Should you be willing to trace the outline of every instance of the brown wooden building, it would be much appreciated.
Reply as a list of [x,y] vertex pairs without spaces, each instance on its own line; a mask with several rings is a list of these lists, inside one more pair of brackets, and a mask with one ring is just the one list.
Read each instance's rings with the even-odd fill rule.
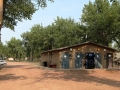
[[90,52],[96,53],[95,54],[95,68],[101,68],[99,69],[106,68],[112,68],[113,66],[113,56],[114,54],[117,50],[110,48],[106,46],[101,45],[94,43],[90,42],[87,42],[83,43],[70,46],[60,48],[52,50],[45,51],[41,53],[41,63],[46,62],[48,67],[52,64],[56,64],[56,68],[63,69],[84,69],[85,67],[84,68],[85,58],[85,53]]

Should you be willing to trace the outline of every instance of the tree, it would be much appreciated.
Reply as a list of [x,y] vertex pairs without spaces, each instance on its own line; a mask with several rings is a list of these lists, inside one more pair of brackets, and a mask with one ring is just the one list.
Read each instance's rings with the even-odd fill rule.
[[3,58],[8,56],[8,47],[7,46],[2,44],[1,42],[0,44],[0,58]]
[[117,43],[114,43],[113,46],[113,48],[119,51],[120,51],[120,45],[119,47]]
[[33,27],[29,30],[32,30],[30,32],[26,32],[21,35],[22,39],[23,37],[24,46],[26,49],[25,48],[26,56],[30,58],[29,59],[33,61],[33,58],[39,58],[40,56],[40,50],[41,52],[43,47],[44,49],[44,43],[42,37],[43,33],[42,32],[43,29],[42,26],[41,26],[39,24],[32,26]]
[[57,18],[53,23],[52,25],[53,29],[52,28],[53,32],[53,37],[55,38],[54,45],[56,48],[67,46],[79,43],[81,42],[82,31],[79,27],[79,23],[75,22],[74,19],[69,18],[65,19],[58,17]]
[[37,24],[32,26],[29,32],[26,32],[21,35],[22,39],[23,39],[24,45],[26,49],[26,56],[30,58],[30,60],[33,60],[33,58],[39,58],[40,56],[40,52],[53,49],[57,48],[71,45],[79,43],[83,41],[82,38],[84,36],[82,32],[84,31],[81,29],[80,28],[80,24],[75,22],[74,19],[69,18],[65,19],[58,17],[57,18],[52,24],[45,27],[41,26],[43,25]]
[[20,60],[23,53],[22,41],[19,39],[15,39],[17,38],[13,37],[9,40],[11,41],[7,41],[7,46],[9,49],[9,56],[14,58],[15,59],[13,60],[18,59]]
[[30,37],[29,32],[25,32],[20,36],[23,38],[22,43],[23,41],[23,45],[25,49],[24,48],[25,55],[27,58],[28,56],[30,60],[30,53],[31,51],[29,42],[30,38],[28,37]]
[[[39,9],[39,7],[45,8],[47,6],[46,2],[47,4],[46,0],[0,0],[0,26],[6,27],[11,29],[14,30],[14,26],[16,26],[18,21],[22,21],[23,19],[27,20],[27,19],[31,20],[33,13],[35,13],[35,11]],[[52,1],[53,3],[53,0],[49,0],[47,1]]]
[[115,2],[117,0],[110,0],[110,2]]
[[116,0],[116,2],[112,2],[112,4],[110,4],[109,0],[95,0],[95,2],[89,2],[89,4],[84,6],[83,11],[82,17],[81,19],[84,26],[88,28],[87,32],[90,32],[88,33],[87,34],[87,40],[102,44],[108,46],[110,42],[111,43],[114,39],[114,41],[116,40],[116,36],[119,35],[120,31],[119,32],[120,26],[120,21],[119,17],[120,13],[120,2]]

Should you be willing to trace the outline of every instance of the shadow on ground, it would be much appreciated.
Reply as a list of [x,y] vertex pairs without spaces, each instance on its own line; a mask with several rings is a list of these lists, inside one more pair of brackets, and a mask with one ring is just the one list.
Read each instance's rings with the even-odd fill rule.
[[19,80],[17,79],[21,80],[24,80],[28,77],[22,76],[16,76],[13,74],[7,74],[3,75],[0,75],[0,81],[11,80]]
[[[51,72],[50,70],[46,70],[46,72],[41,74],[43,75],[41,77],[43,78],[38,78],[37,81],[34,82],[39,82],[43,80],[52,79],[57,79],[57,80],[61,79],[66,81],[70,81],[83,82],[89,82],[87,83],[95,82],[100,84],[100,85],[104,84],[116,87],[120,87],[120,80],[115,80],[104,78],[99,77],[91,75],[89,74],[96,73],[96,71],[94,70],[88,71],[90,70],[72,70],[58,71]],[[108,73],[110,71],[111,73],[111,70],[108,70]]]
[[0,70],[3,68],[0,64]]
[[106,69],[107,72],[120,72],[120,69]]
[[3,67],[6,68],[20,68],[25,66],[29,66],[27,65],[7,65]]

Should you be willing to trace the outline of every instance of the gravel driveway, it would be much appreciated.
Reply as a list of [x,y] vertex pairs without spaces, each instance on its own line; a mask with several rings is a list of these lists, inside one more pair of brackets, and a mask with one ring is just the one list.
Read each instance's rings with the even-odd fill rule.
[[33,63],[23,62],[8,62],[7,66],[0,70],[0,90],[120,90],[120,71],[118,70],[63,70],[65,71],[59,70],[54,70],[37,67],[37,65]]

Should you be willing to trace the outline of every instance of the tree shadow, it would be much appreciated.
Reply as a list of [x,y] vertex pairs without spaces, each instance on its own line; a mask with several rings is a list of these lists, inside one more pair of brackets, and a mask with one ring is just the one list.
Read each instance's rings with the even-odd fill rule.
[[28,77],[22,76],[16,76],[13,74],[7,74],[3,75],[0,75],[0,81],[9,80],[17,80],[18,79],[23,80],[27,78]]
[[27,65],[7,65],[3,67],[6,68],[20,68],[25,66],[29,66]]
[[120,69],[106,69],[106,71],[110,72],[114,72],[112,73],[116,72],[120,72]]
[[0,70],[3,68],[0,64]]
[[7,66],[5,65],[0,65],[0,70],[1,70]]
[[110,86],[119,87],[120,87],[120,80],[107,79],[105,76],[104,78],[91,75],[89,74],[96,73],[94,70],[88,71],[90,70],[72,70],[58,71],[46,70],[44,74],[43,72],[41,77],[43,78],[38,78],[37,81],[34,82],[39,82],[43,80],[50,79],[54,79],[61,80],[70,81],[70,80],[78,82],[89,82],[87,83],[95,82],[100,85],[105,84]]

